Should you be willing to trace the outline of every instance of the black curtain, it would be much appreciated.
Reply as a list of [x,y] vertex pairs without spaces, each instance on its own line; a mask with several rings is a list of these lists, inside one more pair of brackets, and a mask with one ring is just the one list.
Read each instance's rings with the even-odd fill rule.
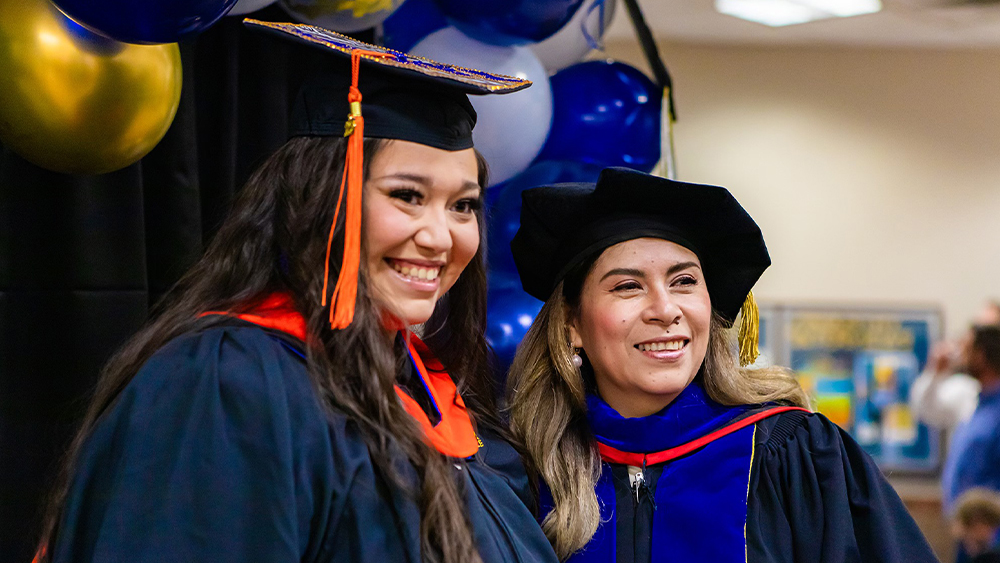
[[[245,30],[239,18],[225,18],[210,29],[181,46],[184,82],[179,110],[169,132],[151,153],[127,169],[100,176],[66,176],[37,168],[0,146],[0,561],[29,562],[37,541],[43,502],[101,369],[112,353],[145,322],[149,309],[200,254],[227,211],[234,194],[257,165],[285,141],[289,108],[302,78],[312,66],[323,62],[318,51]],[[288,16],[275,6],[251,15],[263,20],[288,21]]]

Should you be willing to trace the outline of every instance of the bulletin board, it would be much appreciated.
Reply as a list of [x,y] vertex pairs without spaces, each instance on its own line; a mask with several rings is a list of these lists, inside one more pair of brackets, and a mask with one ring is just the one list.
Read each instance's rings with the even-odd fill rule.
[[908,404],[910,388],[926,363],[931,345],[942,336],[942,312],[935,308],[877,308],[813,305],[766,304],[761,306],[761,358],[758,363],[790,367],[812,400],[813,408],[850,433],[873,458],[882,470],[930,474],[938,472],[941,464],[941,433],[917,421]]

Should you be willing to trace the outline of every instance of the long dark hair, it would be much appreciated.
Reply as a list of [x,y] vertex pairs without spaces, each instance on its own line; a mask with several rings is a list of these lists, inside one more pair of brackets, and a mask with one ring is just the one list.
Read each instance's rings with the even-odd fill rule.
[[[247,310],[275,291],[288,292],[308,325],[307,365],[315,386],[327,405],[351,418],[361,429],[376,468],[390,481],[408,488],[416,498],[421,512],[422,553],[425,560],[452,563],[479,561],[465,505],[449,460],[427,445],[421,429],[406,412],[395,395],[394,386],[402,358],[385,336],[378,305],[373,301],[362,262],[354,321],[346,330],[331,330],[326,309],[320,306],[328,229],[333,218],[345,161],[346,142],[340,138],[296,137],[284,145],[253,174],[235,201],[231,213],[201,258],[180,280],[154,312],[153,320],[121,349],[105,367],[80,430],[72,444],[58,484],[48,506],[41,546],[50,546],[56,537],[77,455],[99,421],[148,358],[170,340],[182,334],[224,322],[224,317],[198,315],[210,310]],[[425,342],[449,370],[478,425],[503,433],[496,414],[495,391],[488,372],[488,348],[485,340],[486,278],[483,256],[484,222],[480,214],[480,249],[424,326]],[[392,458],[401,452],[410,460],[420,478],[417,488],[407,485],[393,468]],[[344,213],[339,214],[330,262],[330,279],[336,279],[341,261]],[[372,161],[386,141],[365,140],[365,178]],[[477,152],[480,186],[486,187],[486,164]]]

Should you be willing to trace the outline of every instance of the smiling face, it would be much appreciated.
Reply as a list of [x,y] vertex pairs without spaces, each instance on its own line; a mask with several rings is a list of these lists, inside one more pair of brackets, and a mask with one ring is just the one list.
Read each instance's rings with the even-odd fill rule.
[[364,198],[364,236],[368,277],[375,298],[386,306],[387,311],[406,325],[424,323],[431,315],[437,302],[454,284],[478,250],[480,237],[477,213],[480,203],[477,162],[474,150],[447,151],[407,141],[394,140],[387,143],[371,162]]
[[705,358],[710,333],[711,303],[699,259],[693,252],[677,244],[660,239],[640,238],[620,243],[605,250],[596,261],[584,280],[577,309],[570,316],[569,326],[572,346],[583,349],[593,369],[599,394],[609,405],[625,417],[641,417],[657,412],[669,404],[696,376]]

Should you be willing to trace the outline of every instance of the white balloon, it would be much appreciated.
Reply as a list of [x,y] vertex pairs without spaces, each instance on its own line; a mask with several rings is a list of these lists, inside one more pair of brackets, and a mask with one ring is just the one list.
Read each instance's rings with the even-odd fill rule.
[[322,27],[343,33],[354,33],[374,27],[380,24],[399,7],[403,0],[280,0],[281,7],[299,22]]
[[484,156],[489,164],[491,185],[505,181],[526,169],[540,151],[547,137],[552,121],[552,96],[547,71],[534,53],[527,46],[495,46],[476,41],[453,27],[446,27],[427,36],[411,49],[412,54],[459,66],[531,80],[533,85],[516,93],[501,95],[469,96],[479,118],[472,135],[475,146]]
[[581,61],[594,47],[593,42],[599,42],[610,25],[615,12],[616,0],[586,0],[579,7],[569,22],[553,35],[545,40],[530,46],[549,72],[553,73]]
[[226,15],[233,16],[237,16],[246,14],[257,11],[274,3],[277,0],[239,0],[230,11]]

